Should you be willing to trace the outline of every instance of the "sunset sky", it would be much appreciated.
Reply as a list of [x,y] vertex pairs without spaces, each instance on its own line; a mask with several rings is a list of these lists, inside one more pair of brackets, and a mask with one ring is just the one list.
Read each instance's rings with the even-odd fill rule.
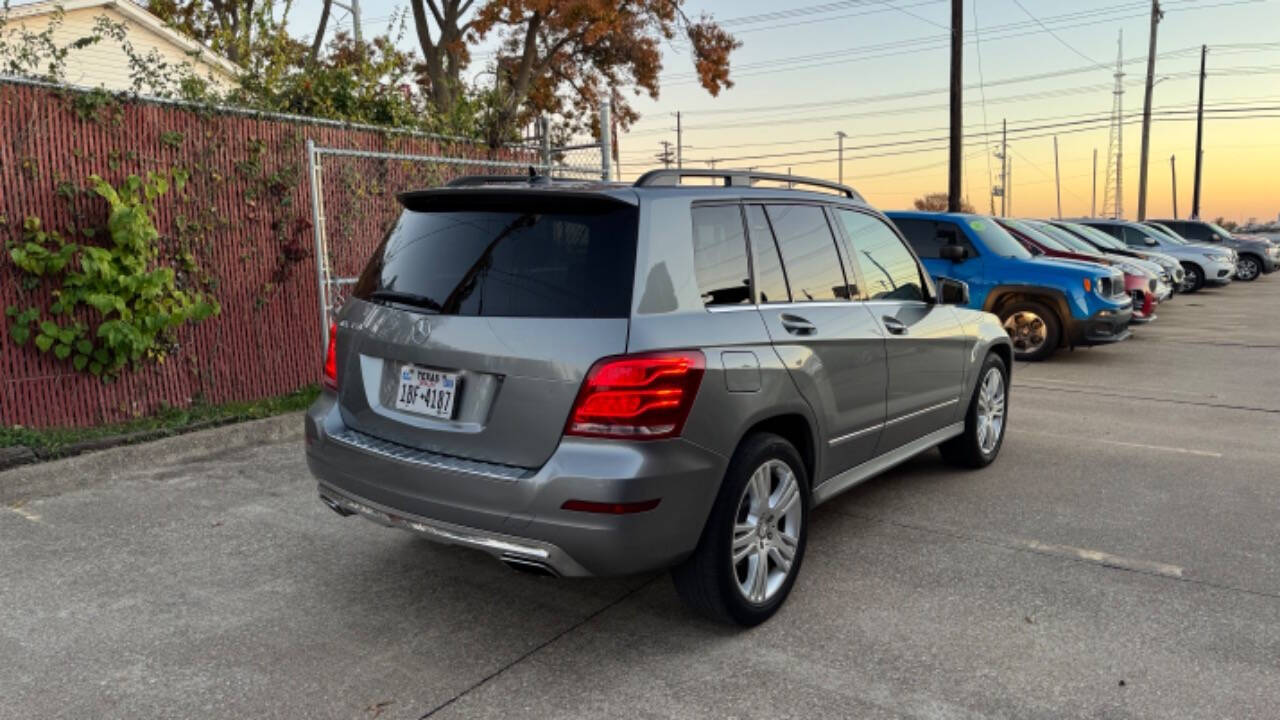
[[[673,112],[682,111],[686,165],[752,167],[836,179],[836,131],[845,131],[845,179],[881,208],[903,208],[922,193],[946,190],[946,141],[947,111],[949,3],[943,0],[794,0],[688,0],[688,14],[711,13],[744,43],[733,59],[734,88],[713,99],[694,81],[691,60],[679,42],[666,48],[661,98],[637,102],[645,116],[619,140],[624,179],[656,166],[661,140],[676,141]],[[979,211],[990,211],[989,189],[1000,169],[991,151],[1003,118],[1009,121],[1013,215],[1055,215],[1053,132],[1058,133],[1063,215],[1089,213],[1093,151],[1098,150],[1097,205],[1102,208],[1118,32],[1123,30],[1125,67],[1124,211],[1136,214],[1142,107],[1150,5],[1142,0],[1079,0],[1069,3],[1040,0],[970,0],[965,3],[966,44],[964,70],[966,139],[965,190]],[[1192,194],[1199,45],[1209,44],[1204,178],[1202,216],[1275,219],[1280,208],[1280,3],[1273,0],[1167,0],[1158,38],[1148,216],[1172,214],[1170,156],[1176,155],[1179,215],[1189,214]],[[363,0],[366,22],[383,25],[398,3],[388,0]],[[309,3],[299,3],[294,15],[300,30],[312,24]],[[1032,129],[1068,121],[1076,125]]]

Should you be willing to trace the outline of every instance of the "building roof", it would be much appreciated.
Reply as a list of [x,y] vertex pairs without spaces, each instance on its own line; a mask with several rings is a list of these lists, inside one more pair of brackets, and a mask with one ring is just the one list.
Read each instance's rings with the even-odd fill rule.
[[66,12],[100,7],[114,10],[131,21],[156,33],[189,54],[198,54],[200,60],[233,76],[238,75],[242,69],[226,58],[193,39],[171,28],[161,19],[131,0],[43,0],[10,8],[8,17],[12,19],[31,18],[54,13],[59,6]]

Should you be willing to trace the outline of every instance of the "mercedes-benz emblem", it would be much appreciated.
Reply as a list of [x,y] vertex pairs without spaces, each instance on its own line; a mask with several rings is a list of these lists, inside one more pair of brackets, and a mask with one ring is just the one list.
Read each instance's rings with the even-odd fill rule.
[[423,344],[429,339],[431,329],[429,321],[425,318],[421,318],[415,321],[410,333],[410,342],[417,344]]

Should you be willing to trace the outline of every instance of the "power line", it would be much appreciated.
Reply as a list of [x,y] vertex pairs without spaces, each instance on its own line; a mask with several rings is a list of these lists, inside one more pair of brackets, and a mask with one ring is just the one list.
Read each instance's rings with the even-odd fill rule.
[[[1095,113],[1085,117],[1018,128],[1011,128],[1007,131],[1013,139],[1027,139],[1040,136],[1018,136],[1026,133],[1110,122],[1112,113]],[[714,158],[717,163],[739,161],[760,160],[826,154],[830,161],[832,150],[826,149],[796,151]],[[900,147],[933,143],[947,143],[949,136],[932,137],[847,147],[852,151]],[[1241,103],[1224,103],[1204,109],[1206,113],[1227,114],[1248,111],[1280,111],[1280,106],[1253,106],[1235,107]],[[1194,113],[1196,109],[1185,106],[1165,106],[1152,114],[1166,116]],[[945,145],[901,152],[905,154],[945,149]],[[994,131],[970,134],[969,137],[988,138],[1001,133]],[[1262,100],[1280,103],[1280,98],[1254,98],[1250,101]],[[706,158],[701,159],[693,158],[689,162],[707,162]],[[1139,112],[1128,117],[1141,117]],[[1100,128],[1090,127],[1086,130]],[[856,157],[852,159],[867,159]]]
[[[977,13],[977,0],[972,0],[971,4],[974,26],[973,30],[975,41],[975,53],[979,77],[979,85],[983,122],[982,126],[985,136],[989,131],[985,92],[985,83],[983,75],[979,28]],[[991,153],[984,151],[988,175],[988,198],[993,198],[994,187],[991,163]],[[1004,184],[1003,171],[1002,172],[1002,185]],[[994,205],[991,211],[994,215]]]
[[[789,58],[782,58],[743,65],[735,74],[735,79],[828,66],[941,49],[949,47],[949,36],[929,36],[851,50],[833,51]],[[1129,6],[1081,12],[1057,17],[1082,21],[1058,26],[1058,30],[1096,26],[1106,15]],[[1035,24],[1027,22],[993,27],[990,31],[1000,30],[1007,33],[994,38],[989,37],[988,41],[1010,39],[1040,33],[1041,29],[1032,29],[1026,32],[1007,32],[1018,27],[1030,27]],[[1228,0],[1207,5],[1171,8],[1167,12],[1203,10],[1220,7],[1258,3],[1266,0]],[[664,83],[671,85],[687,84],[700,81],[695,73],[682,73],[663,77]],[[1117,21],[1147,16],[1145,12],[1108,18],[1105,21]],[[852,57],[869,50],[889,50],[881,53]],[[1195,0],[1169,0],[1173,2],[1195,2]],[[823,61],[823,57],[836,58]]]
[[1018,7],[1042,29],[1070,51],[1086,60],[1096,67],[1105,71],[1110,71],[1110,68],[1104,66],[1069,44],[1043,23],[1034,15],[1018,0],[1012,0]]
[[[819,107],[830,107],[854,104],[865,104],[920,97],[948,92],[950,88],[932,88],[930,89],[787,104],[756,106],[743,106],[682,111],[686,115],[746,114],[774,112],[793,112],[797,110]],[[1082,66],[1060,70],[1009,77],[984,83],[985,87],[992,87],[1044,80],[1095,71],[1093,66]],[[1213,45],[1209,49],[1229,54],[1238,54],[1252,52],[1264,52],[1280,49],[1280,43],[1242,43]],[[1157,59],[1171,59],[1184,56],[1198,56],[1201,47],[1197,45],[1164,52],[1157,55]],[[1124,65],[1146,63],[1146,56],[1125,59]],[[630,134],[662,132],[642,129],[633,130]],[[965,85],[964,90],[981,89],[979,84]],[[664,118],[655,118],[648,122],[665,122]],[[635,124],[644,127],[645,119]]]

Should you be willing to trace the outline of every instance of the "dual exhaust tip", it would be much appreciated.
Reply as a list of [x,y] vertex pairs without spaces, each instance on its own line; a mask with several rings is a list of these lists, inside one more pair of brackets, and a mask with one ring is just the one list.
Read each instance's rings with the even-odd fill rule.
[[[520,572],[540,576],[557,578],[561,576],[552,567],[541,561],[522,557],[510,554],[503,554],[498,559],[510,569]],[[321,495],[322,502],[330,509],[340,516],[349,517],[356,514],[353,510],[345,507],[327,496]]]

